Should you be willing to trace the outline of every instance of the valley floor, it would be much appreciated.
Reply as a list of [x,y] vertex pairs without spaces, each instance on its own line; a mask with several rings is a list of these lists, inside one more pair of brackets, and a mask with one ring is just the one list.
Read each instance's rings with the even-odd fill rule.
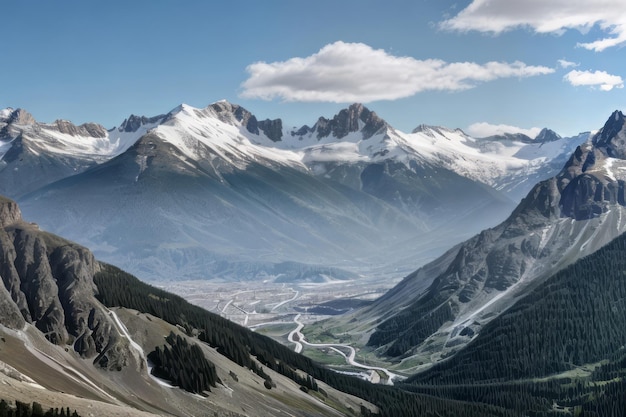
[[178,294],[190,302],[222,316],[241,325],[267,335],[320,362],[328,364],[338,371],[349,373],[376,383],[393,384],[393,380],[401,380],[402,376],[385,368],[385,364],[379,363],[374,364],[362,363],[358,351],[366,340],[354,341],[351,336],[348,341],[341,336],[337,338],[330,334],[311,340],[306,340],[302,331],[305,326],[318,322],[335,315],[351,311],[358,306],[376,299],[396,283],[396,280],[386,282],[361,280],[337,281],[322,283],[284,283],[260,282],[217,283],[210,281],[197,280],[168,283],[162,286],[165,290]]

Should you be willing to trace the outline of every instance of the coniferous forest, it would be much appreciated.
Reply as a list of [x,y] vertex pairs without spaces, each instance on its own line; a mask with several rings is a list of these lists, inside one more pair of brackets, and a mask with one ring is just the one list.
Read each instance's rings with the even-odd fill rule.
[[[490,322],[466,348],[430,369],[392,387],[376,385],[334,372],[274,341],[191,304],[179,297],[153,287],[114,267],[106,265],[96,278],[102,302],[109,306],[121,306],[152,314],[174,324],[199,331],[198,339],[212,346],[232,360],[262,375],[262,371],[253,359],[311,389],[316,389],[314,380],[322,380],[336,388],[371,402],[379,407],[383,416],[626,416],[626,237],[622,236],[600,250],[549,278],[499,317]],[[304,370],[310,376],[304,379],[297,374],[296,369]]]
[[562,415],[567,412],[573,415],[612,416],[626,415],[626,236],[622,235],[598,251],[556,274],[540,285],[500,316],[489,323],[467,347],[451,358],[408,380],[412,391],[426,393],[446,398],[470,399],[525,412],[545,413],[551,410]]
[[31,404],[18,401],[15,401],[15,406],[10,406],[6,400],[2,399],[0,402],[0,417],[80,417],[76,410],[71,411],[69,407],[60,407],[51,408],[44,412],[42,405],[36,401]]
[[215,387],[217,383],[221,382],[216,372],[214,364],[207,360],[197,344],[189,344],[186,339],[171,332],[165,341],[169,344],[162,347],[158,347],[148,355],[148,358],[155,366],[152,371],[153,375],[170,381],[174,384],[188,391],[196,393],[201,393],[205,391],[211,391],[211,387]]

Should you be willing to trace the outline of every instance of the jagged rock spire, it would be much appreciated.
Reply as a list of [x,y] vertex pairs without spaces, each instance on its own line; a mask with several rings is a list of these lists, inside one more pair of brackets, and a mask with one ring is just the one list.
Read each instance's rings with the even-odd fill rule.
[[593,145],[604,151],[607,156],[622,159],[626,159],[626,130],[624,127],[625,120],[624,115],[621,111],[616,110],[607,121],[604,126],[593,139]]

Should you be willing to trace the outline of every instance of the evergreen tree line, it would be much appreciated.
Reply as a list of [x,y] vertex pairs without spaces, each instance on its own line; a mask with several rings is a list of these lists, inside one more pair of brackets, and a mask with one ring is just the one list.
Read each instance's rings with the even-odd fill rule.
[[201,348],[195,344],[189,344],[186,339],[171,332],[166,339],[168,345],[164,345],[162,348],[158,347],[148,355],[148,359],[155,365],[151,372],[155,376],[167,380],[187,391],[195,393],[202,393],[206,391],[211,391],[211,387],[215,387],[217,383],[221,383],[216,371],[214,364],[206,358]]
[[33,402],[32,404],[15,401],[15,406],[12,408],[6,400],[2,399],[0,402],[0,417],[80,417],[80,416],[75,409],[72,413],[69,407],[51,408],[44,413],[42,405],[37,402]]

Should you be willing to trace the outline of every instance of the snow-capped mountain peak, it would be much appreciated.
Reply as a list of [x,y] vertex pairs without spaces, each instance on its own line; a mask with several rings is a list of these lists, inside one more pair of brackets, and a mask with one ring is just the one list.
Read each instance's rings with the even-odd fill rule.
[[15,151],[70,157],[82,162],[69,164],[78,171],[110,159],[123,153],[149,132],[154,132],[179,150],[185,159],[216,161],[216,156],[228,165],[242,169],[255,160],[283,164],[325,175],[334,165],[348,163],[379,163],[390,159],[411,169],[412,164],[444,168],[506,192],[514,199],[520,199],[537,180],[556,174],[574,148],[588,138],[584,134],[570,139],[562,137],[546,128],[534,139],[519,134],[479,139],[469,136],[461,130],[435,126],[421,125],[408,134],[395,129],[375,113],[357,102],[340,111],[331,118],[319,117],[312,127],[285,128],[281,119],[258,120],[255,115],[239,105],[222,100],[203,108],[182,104],[167,113],[152,117],[130,115],[119,127],[106,131],[99,125],[90,122],[77,127],[68,121],[59,120],[51,124],[38,123],[24,110],[4,109],[0,115],[0,131],[2,138],[0,158],[12,148],[14,139],[21,138]]
[[548,129],[544,129],[534,140],[508,136],[476,139],[466,134],[460,129],[453,130],[445,128],[421,125],[408,135],[404,135],[415,153],[419,154],[434,165],[439,165],[465,176],[482,182],[495,188],[506,192],[515,199],[523,197],[533,184],[540,179],[556,174],[567,160],[572,151],[589,137],[589,133],[584,133],[572,138],[563,138]]
[[562,137],[552,130],[547,128],[543,128],[538,135],[534,138],[534,142],[543,143],[556,141],[562,139]]
[[165,142],[173,146],[181,152],[180,158],[185,158],[190,160],[207,162],[214,167],[232,166],[243,170],[250,162],[263,160],[270,164],[275,163],[298,167],[304,169],[299,156],[291,151],[263,146],[259,142],[272,142],[260,129],[256,117],[242,107],[225,101],[221,101],[211,104],[202,110],[186,104],[182,104],[170,112],[165,119],[151,131]]
[[8,124],[21,125],[30,125],[35,123],[35,119],[30,113],[23,109],[19,108],[17,109],[7,108],[0,111],[0,121]]
[[6,123],[11,115],[14,111],[14,109],[10,107],[2,109],[0,109],[0,122]]

